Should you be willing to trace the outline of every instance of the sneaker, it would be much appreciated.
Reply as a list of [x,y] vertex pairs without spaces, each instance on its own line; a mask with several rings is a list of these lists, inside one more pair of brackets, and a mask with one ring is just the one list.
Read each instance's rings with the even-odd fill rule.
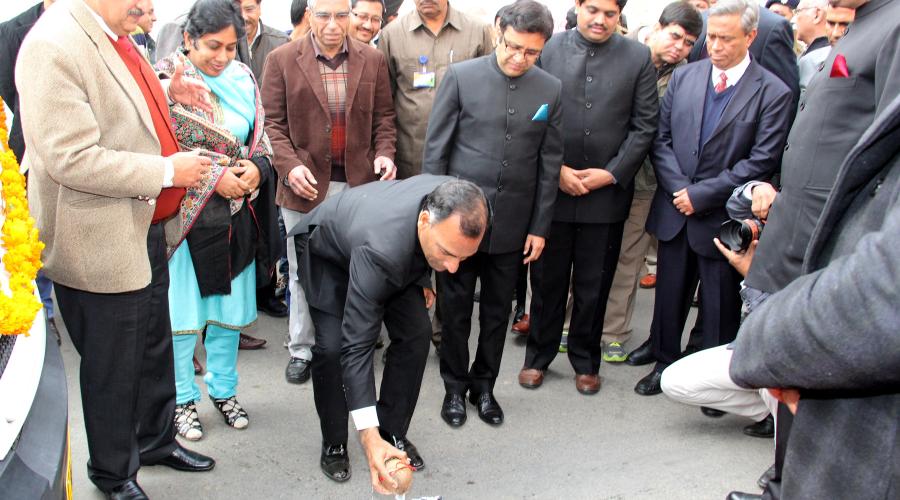
[[234,396],[228,398],[222,399],[211,398],[216,407],[222,415],[228,425],[236,429],[245,429],[249,424],[248,415],[238,402]]
[[558,349],[559,353],[567,353],[568,351],[567,341],[568,333],[568,329],[563,329],[562,334],[561,341]]
[[603,360],[610,363],[623,363],[627,358],[627,353],[619,342],[612,342],[603,347],[602,358]]
[[191,441],[197,441],[201,439],[203,435],[203,431],[198,414],[195,401],[191,401],[186,403],[176,405],[174,415],[174,422],[178,434],[184,438]]

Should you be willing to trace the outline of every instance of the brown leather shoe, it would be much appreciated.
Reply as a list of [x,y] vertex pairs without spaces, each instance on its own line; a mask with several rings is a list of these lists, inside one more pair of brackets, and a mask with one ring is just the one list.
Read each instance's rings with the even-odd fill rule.
[[240,332],[239,345],[239,349],[244,350],[254,350],[261,349],[267,342],[265,339],[261,339],[250,336]]
[[541,386],[543,381],[544,375],[543,371],[531,368],[523,368],[518,375],[518,382],[522,387],[530,389],[535,389]]
[[655,288],[656,284],[656,274],[652,273],[648,273],[640,279],[639,284],[640,288],[645,289],[650,289]]
[[575,385],[579,393],[586,395],[596,394],[599,390],[601,386],[601,377],[596,374],[577,374],[575,377]]
[[513,324],[511,330],[521,335],[528,335],[530,328],[530,318],[528,314],[525,314],[521,320]]

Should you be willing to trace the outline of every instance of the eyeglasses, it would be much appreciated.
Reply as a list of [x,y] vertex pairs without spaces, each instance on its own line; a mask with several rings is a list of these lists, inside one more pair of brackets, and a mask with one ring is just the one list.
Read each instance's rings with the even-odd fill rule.
[[378,16],[371,16],[368,14],[363,13],[361,14],[354,11],[351,13],[363,23],[371,21],[373,24],[380,25],[383,23],[383,19]]
[[350,15],[350,11],[343,11],[341,12],[332,13],[324,12],[316,12],[312,15],[316,21],[323,24],[326,24],[333,20],[339,23],[348,20]]
[[511,43],[501,36],[500,41],[506,48],[506,52],[507,52],[513,55],[519,55],[526,59],[535,59],[539,57],[542,51],[537,49],[528,49],[523,46]]

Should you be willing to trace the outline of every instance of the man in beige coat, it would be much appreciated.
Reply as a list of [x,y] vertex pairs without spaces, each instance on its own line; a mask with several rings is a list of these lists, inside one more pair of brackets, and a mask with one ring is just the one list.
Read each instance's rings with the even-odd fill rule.
[[[24,41],[17,64],[16,78],[26,149],[23,164],[30,169],[29,204],[46,247],[43,256],[46,274],[55,284],[59,309],[72,341],[81,356],[80,383],[90,458],[88,465],[89,478],[110,498],[147,498],[135,480],[139,465],[165,465],[180,470],[210,470],[214,460],[182,448],[174,439],[173,412],[175,397],[173,359],[167,297],[168,279],[163,223],[177,213],[185,188],[196,184],[209,170],[210,160],[188,153],[179,153],[169,118],[165,92],[148,63],[140,57],[128,36],[145,10],[150,8],[148,0],[69,0],[48,9]],[[201,85],[178,76],[168,86],[168,96],[180,102],[209,101]]]

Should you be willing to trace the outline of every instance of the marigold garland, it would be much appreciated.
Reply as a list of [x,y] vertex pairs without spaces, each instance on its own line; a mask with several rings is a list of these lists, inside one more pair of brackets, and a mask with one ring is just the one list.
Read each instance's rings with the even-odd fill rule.
[[34,293],[34,281],[38,271],[42,266],[40,258],[44,245],[38,238],[38,231],[34,226],[34,221],[29,214],[25,184],[25,177],[20,173],[20,169],[14,153],[9,149],[6,125],[5,103],[0,98],[0,142],[2,149],[0,153],[2,192],[5,218],[0,233],[6,252],[1,261],[10,275],[9,282],[10,295],[0,292],[0,334],[7,335],[28,334],[36,316],[42,305]]

